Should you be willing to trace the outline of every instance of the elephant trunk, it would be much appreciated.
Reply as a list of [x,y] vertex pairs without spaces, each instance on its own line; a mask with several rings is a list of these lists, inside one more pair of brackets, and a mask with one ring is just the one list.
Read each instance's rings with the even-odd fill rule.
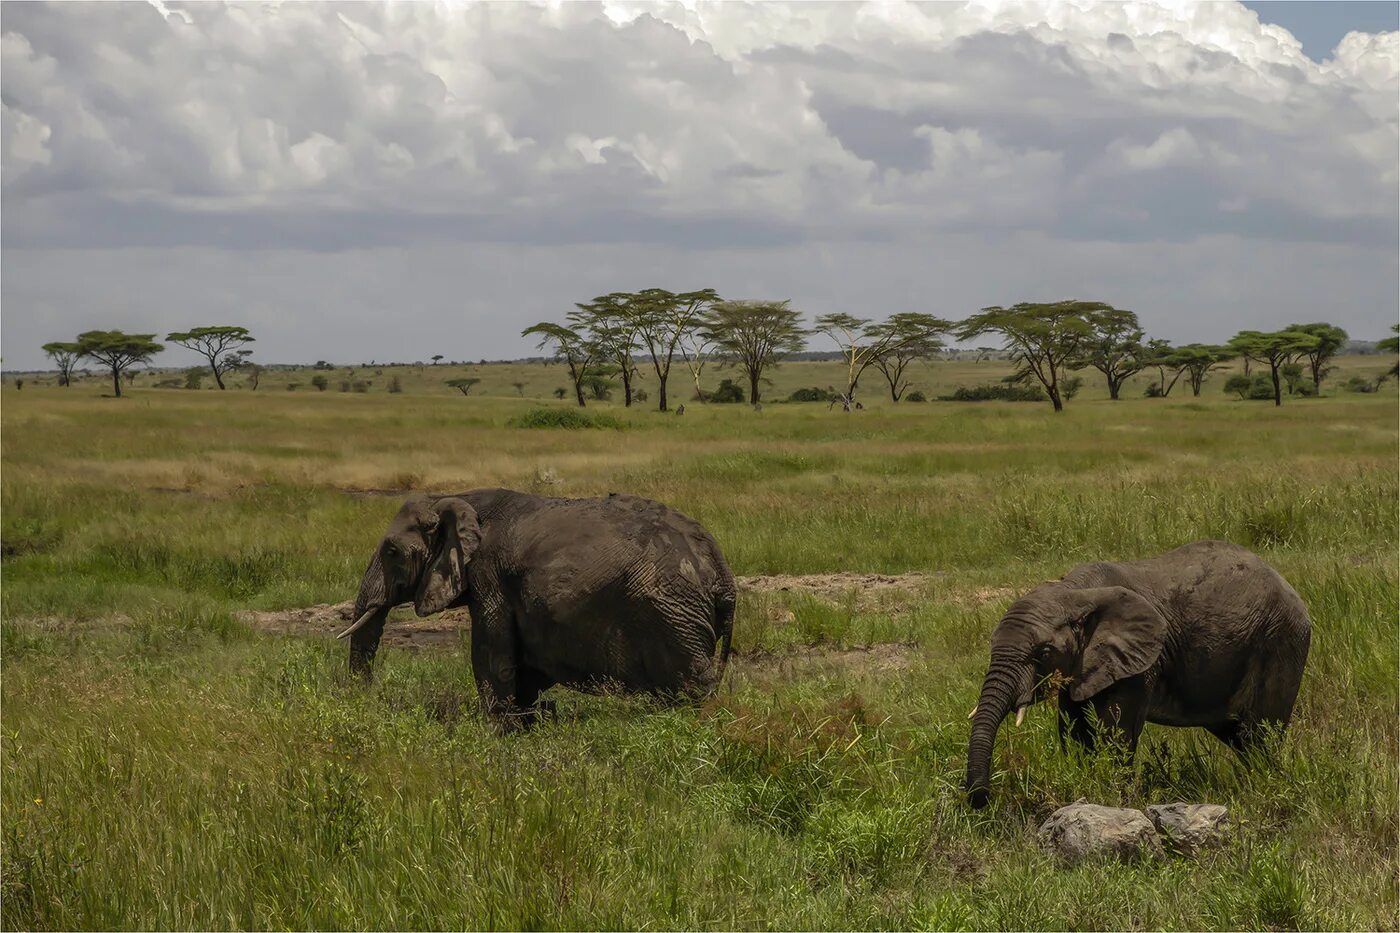
[[355,604],[354,623],[338,637],[350,637],[349,665],[351,673],[368,681],[371,677],[372,663],[380,640],[387,615],[393,604],[389,597],[385,569],[378,550],[375,554],[363,577]]
[[981,809],[988,803],[991,756],[997,730],[1018,699],[1027,693],[1031,676],[1030,670],[1024,661],[994,656],[983,684],[973,716],[965,784],[969,802],[975,808]]

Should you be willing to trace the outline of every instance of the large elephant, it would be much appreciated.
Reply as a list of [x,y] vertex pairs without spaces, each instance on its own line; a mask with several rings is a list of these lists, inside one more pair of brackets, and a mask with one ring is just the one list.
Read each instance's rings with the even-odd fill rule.
[[990,762],[996,731],[1012,709],[1021,716],[1028,704],[1058,694],[1061,744],[1066,736],[1093,748],[1096,728],[1109,730],[1130,759],[1144,723],[1203,727],[1241,753],[1260,736],[1259,725],[1288,726],[1311,642],[1308,609],[1287,582],[1256,555],[1227,541],[1200,541],[1143,561],[1081,564],[1058,581],[1041,584],[1012,604],[993,633],[990,664],[973,714],[965,787],[973,807],[987,804]]
[[483,489],[448,496],[410,498],[397,513],[364,573],[355,606],[355,621],[340,637],[350,636],[350,670],[368,680],[387,615],[394,606],[411,601],[420,617],[464,605],[471,615],[471,659],[477,687],[488,716],[506,731],[530,724],[537,717],[539,694],[557,683],[588,691],[615,688],[673,699],[696,698],[714,691],[730,652],[736,593],[733,577],[715,540],[700,524],[663,504],[627,494],[594,499],[547,498],[504,489]]

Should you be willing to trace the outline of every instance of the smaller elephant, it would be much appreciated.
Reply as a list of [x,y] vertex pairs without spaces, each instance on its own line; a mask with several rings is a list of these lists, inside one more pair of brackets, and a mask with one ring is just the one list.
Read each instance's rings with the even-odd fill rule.
[[355,605],[356,620],[340,637],[350,637],[350,671],[368,679],[387,616],[393,607],[410,601],[420,617],[463,605],[470,611],[472,670],[486,713],[506,732],[532,723],[543,707],[539,695],[557,683],[591,692],[614,688],[675,700],[707,696],[718,685],[730,652],[736,600],[735,582],[716,541],[698,522],[658,502],[626,494],[594,499],[549,498],[503,489],[481,489],[448,496],[411,498],[403,505],[370,560]]
[[1058,698],[1060,735],[1093,749],[1097,730],[1108,730],[1130,760],[1145,722],[1203,727],[1241,753],[1260,739],[1262,726],[1287,727],[1294,707],[1310,645],[1310,622],[1306,607],[1291,586],[1258,556],[1228,541],[1199,541],[1146,560],[1079,565],[1058,581],[1041,584],[1011,605],[992,635],[991,660],[972,718],[965,787],[974,808],[987,805],[992,744],[1002,721],[1015,709],[1018,723],[1026,707],[1053,694]]

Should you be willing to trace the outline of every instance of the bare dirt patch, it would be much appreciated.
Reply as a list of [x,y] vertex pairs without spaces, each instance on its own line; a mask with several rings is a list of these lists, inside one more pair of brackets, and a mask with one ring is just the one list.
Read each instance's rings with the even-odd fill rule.
[[[246,611],[238,614],[240,620],[266,633],[285,636],[333,637],[353,622],[353,601],[334,604],[325,604],[280,611]],[[456,609],[425,619],[410,617],[404,620],[391,617],[384,630],[382,644],[401,648],[422,649],[455,647],[460,644],[461,634],[471,625],[467,609]]]
[[775,652],[759,649],[731,658],[731,665],[742,674],[786,678],[795,674],[861,672],[878,673],[892,673],[905,671],[912,665],[916,648],[913,643],[893,642],[843,647],[818,645],[801,647],[786,651]]
[[735,578],[740,591],[760,593],[790,592],[807,594],[830,601],[839,602],[854,596],[857,608],[883,607],[892,602],[918,594],[929,582],[941,575],[936,573],[915,572],[893,575],[870,573],[839,572],[826,574],[750,576]]

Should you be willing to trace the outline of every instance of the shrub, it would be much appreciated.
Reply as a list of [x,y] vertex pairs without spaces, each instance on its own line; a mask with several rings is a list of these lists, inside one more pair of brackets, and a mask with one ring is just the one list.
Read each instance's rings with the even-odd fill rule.
[[291,381],[286,384],[287,391],[294,391],[303,384],[298,381]]
[[339,392],[349,392],[351,388],[351,383],[348,381],[341,381],[339,384]]
[[1062,399],[1067,400],[1073,399],[1078,393],[1082,387],[1084,381],[1082,377],[1076,375],[1068,377],[1059,383],[1059,391]]
[[574,408],[537,408],[510,419],[507,423],[510,427],[527,428],[557,428],[573,430],[584,429],[610,429],[621,430],[626,426],[617,419],[605,414],[595,414]]
[[1272,400],[1274,396],[1274,389],[1271,377],[1267,374],[1261,373],[1256,373],[1251,380],[1248,395],[1249,400]]
[[556,398],[561,400],[565,398],[567,394],[567,390],[562,387],[557,387],[552,393]]
[[311,384],[319,391],[323,392],[327,389],[329,382],[326,376],[318,374],[311,378]]
[[829,402],[833,397],[831,392],[817,387],[802,388],[795,391],[789,396],[788,401],[795,402]]
[[1347,380],[1342,386],[1345,391],[1368,394],[1376,392],[1379,387],[1380,381],[1374,382],[1361,375],[1354,375]]
[[985,384],[971,387],[958,387],[951,396],[939,396],[940,400],[964,402],[997,401],[1043,402],[1047,398],[1039,386],[1004,384]]
[[1248,395],[1251,383],[1250,378],[1242,374],[1236,374],[1229,377],[1224,384],[1223,389],[1226,393],[1236,393],[1241,399],[1245,399]]
[[912,402],[927,402],[927,397],[922,391],[916,390],[907,394],[904,398],[905,401]]
[[1162,385],[1158,382],[1153,382],[1147,386],[1144,392],[1144,396],[1148,398],[1158,398],[1163,397]]
[[204,375],[203,368],[193,367],[185,371],[184,378],[184,387],[187,389],[201,389]]
[[402,393],[402,385],[400,377],[395,374],[392,378],[388,387],[388,392],[395,394]]
[[734,403],[743,402],[745,398],[744,390],[731,379],[723,379],[718,388],[710,395],[709,400],[718,403]]
[[370,382],[361,380],[359,381],[355,381],[351,386],[353,392],[358,393],[367,393],[370,386]]
[[645,389],[638,389],[633,392],[633,400],[636,401],[643,402],[647,401],[649,397]]

